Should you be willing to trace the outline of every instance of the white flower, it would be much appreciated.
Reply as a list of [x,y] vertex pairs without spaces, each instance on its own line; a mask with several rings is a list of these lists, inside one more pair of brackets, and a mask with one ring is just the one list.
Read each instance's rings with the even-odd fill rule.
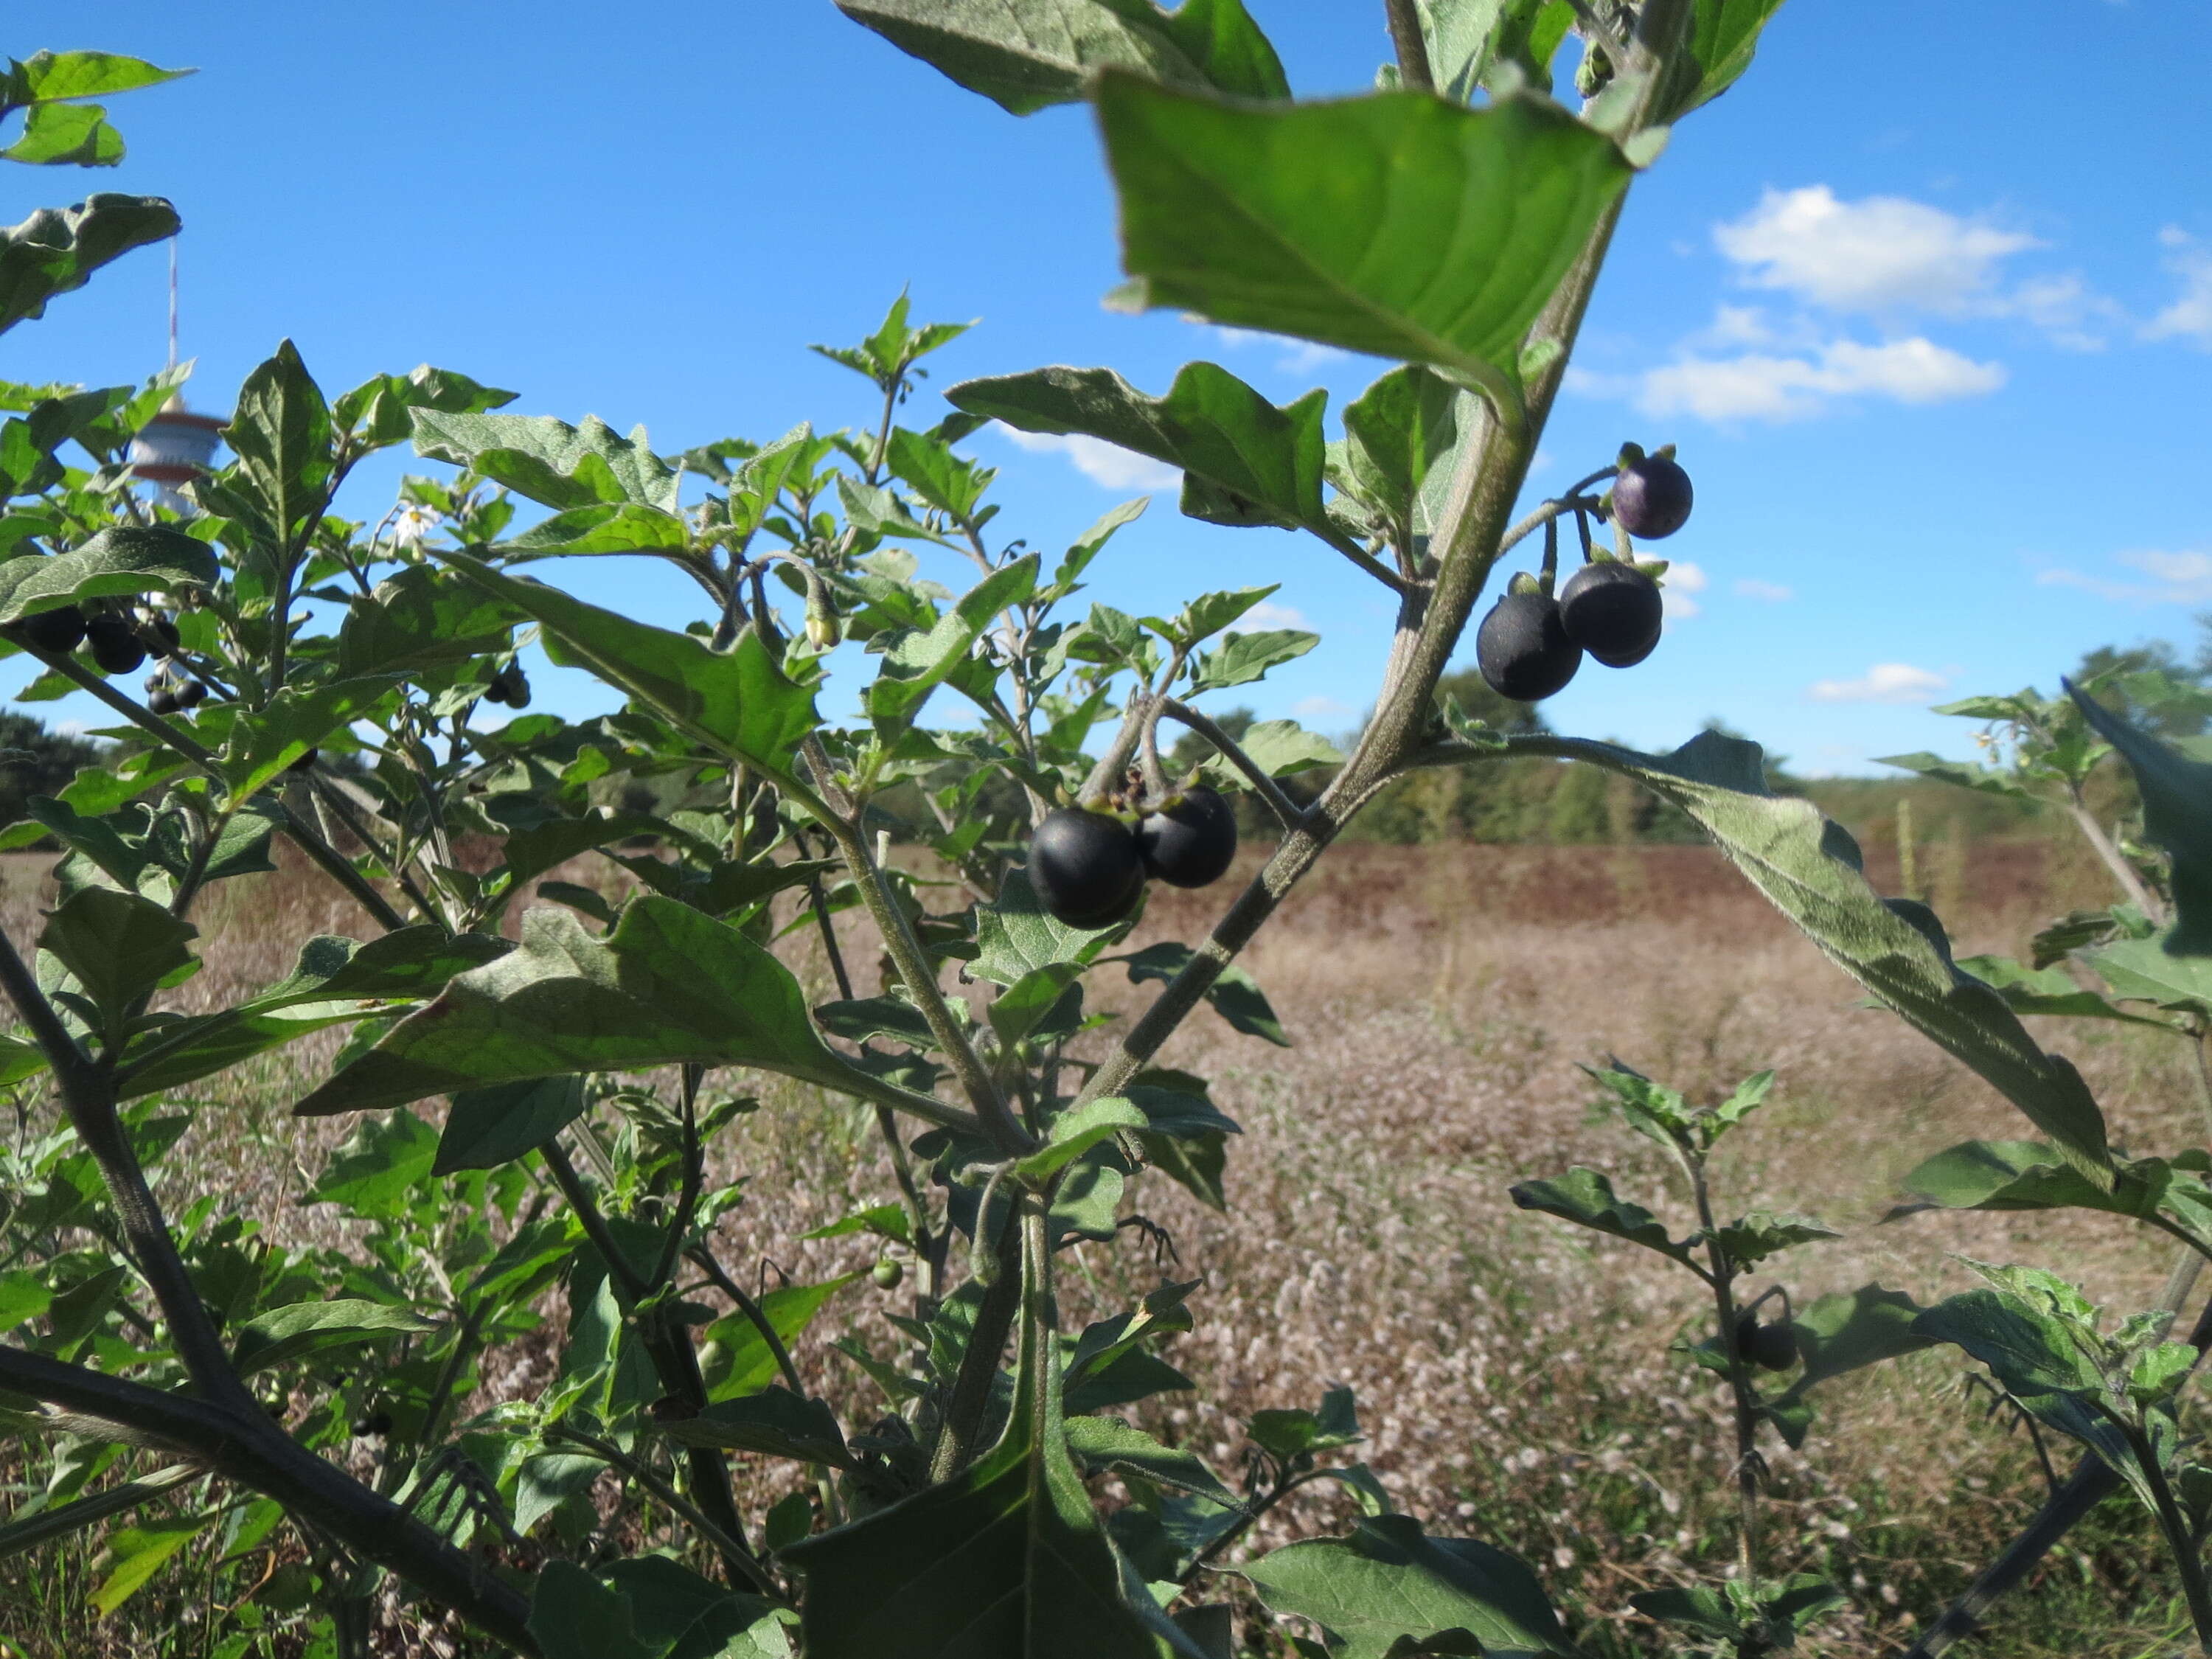
[[441,515],[434,509],[417,503],[410,503],[400,510],[393,520],[392,532],[394,541],[412,546],[418,545],[428,533],[438,526],[442,520]]

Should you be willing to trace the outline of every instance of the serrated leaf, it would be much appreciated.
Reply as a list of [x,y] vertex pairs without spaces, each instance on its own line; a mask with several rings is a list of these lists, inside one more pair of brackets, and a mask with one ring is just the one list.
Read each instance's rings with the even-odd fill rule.
[[238,459],[231,484],[258,512],[269,532],[282,542],[304,536],[327,507],[335,479],[334,429],[325,398],[289,339],[285,339],[271,357],[252,369],[241,386],[223,438]]
[[624,501],[671,514],[678,510],[676,474],[646,446],[642,427],[625,439],[593,416],[574,427],[552,417],[416,410],[412,414],[416,453],[467,467],[542,505],[562,510]]
[[1079,929],[1060,922],[1042,908],[1021,867],[1009,868],[994,903],[975,907],[977,956],[969,969],[976,976],[1000,986],[1012,987],[1033,972],[1060,964],[1084,965],[1093,960],[1120,924],[1097,929]]
[[514,578],[463,553],[438,549],[435,554],[485,591],[538,620],[561,649],[556,659],[582,665],[714,750],[779,776],[788,776],[799,744],[818,724],[811,690],[791,681],[751,628],[742,629],[728,651],[718,652],[691,635],[655,628],[574,599],[561,590],[526,579]]
[[1015,1171],[1030,1182],[1041,1182],[1083,1155],[1093,1146],[1124,1130],[1146,1127],[1149,1121],[1146,1114],[1129,1101],[1115,1097],[1094,1100],[1066,1112],[1051,1125],[1046,1146],[1015,1164]]
[[382,675],[328,682],[308,689],[287,685],[259,709],[240,711],[233,721],[218,766],[233,799],[242,800],[260,791],[337,732],[362,719],[393,692],[393,680]]
[[1611,141],[1551,104],[1514,98],[1476,112],[1412,92],[1279,108],[1228,104],[1157,88],[1127,75],[1106,73],[1096,97],[1121,203],[1125,269],[1139,283],[1141,304],[1193,310],[1217,323],[1285,333],[1389,358],[1431,364],[1511,400],[1522,337],[1629,178],[1631,167]]
[[1801,1243],[1841,1237],[1838,1233],[1818,1223],[1763,1212],[1753,1212],[1717,1229],[1715,1237],[1728,1257],[1746,1272],[1768,1257]]
[[637,1637],[630,1601],[570,1562],[555,1558],[540,1570],[532,1585],[528,1628],[544,1659],[657,1659],[656,1651]]
[[332,1202],[368,1219],[387,1219],[404,1214],[411,1189],[428,1178],[436,1152],[437,1133],[412,1113],[403,1109],[386,1116],[364,1119],[331,1155],[316,1182],[301,1201],[307,1203]]
[[1412,364],[1382,375],[1345,409],[1344,478],[1339,482],[1386,516],[1397,545],[1408,549],[1418,528],[1416,510],[1434,471],[1447,471],[1462,435],[1459,389],[1427,368]]
[[945,611],[933,628],[905,634],[887,647],[878,676],[863,694],[867,714],[880,732],[896,732],[909,723],[932,690],[966,661],[976,641],[1002,611],[1027,599],[1033,591],[1038,570],[1038,556],[1031,553],[994,571]]
[[457,1090],[577,1072],[639,1070],[684,1062],[754,1066],[842,1091],[854,1080],[848,1067],[815,1034],[798,982],[777,959],[737,929],[663,896],[643,896],[628,904],[612,933],[594,937],[571,913],[539,908],[524,915],[522,944],[507,956],[453,979],[436,1000],[396,1026],[379,1044],[298,1103],[295,1114],[313,1115],[393,1105]]

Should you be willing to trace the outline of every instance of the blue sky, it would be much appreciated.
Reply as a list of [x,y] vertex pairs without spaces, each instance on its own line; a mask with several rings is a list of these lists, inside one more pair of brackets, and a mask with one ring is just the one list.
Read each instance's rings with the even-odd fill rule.
[[[1531,489],[1540,494],[1601,463],[1622,439],[1678,443],[1699,489],[1696,517],[1661,550],[1692,568],[1661,651],[1626,674],[1589,666],[1547,710],[1560,729],[1664,748],[1716,714],[1811,771],[1866,771],[1870,757],[1923,747],[1963,753],[1966,728],[1925,712],[1948,696],[2051,683],[2089,647],[2160,636],[2191,643],[2212,595],[2201,434],[2212,378],[2212,109],[2167,63],[2203,39],[2201,0],[1790,0],[1745,82],[1684,125],[1634,195]],[[658,447],[866,420],[866,386],[804,348],[859,337],[904,284],[920,316],[981,322],[932,362],[940,381],[1054,362],[1110,365],[1157,392],[1187,357],[1212,356],[1280,401],[1321,384],[1340,408],[1382,365],[1098,304],[1117,276],[1110,195],[1085,111],[1010,118],[813,0],[609,9],[568,3],[196,7],[115,0],[93,9],[18,3],[8,52],[100,46],[202,71],[112,105],[131,153],[112,171],[6,169],[7,218],[99,188],[168,194],[182,212],[183,331],[197,406],[223,409],[241,375],[289,334],[329,392],[427,360],[519,391],[516,411],[647,423]],[[1093,594],[1129,610],[1156,610],[1204,588],[1280,581],[1274,604],[1324,635],[1317,651],[1252,690],[1260,711],[1340,731],[1368,704],[1389,634],[1382,592],[1317,542],[1182,520],[1169,488],[1093,570]],[[152,249],[132,255],[0,342],[0,376],[118,383],[161,366],[167,261]],[[972,446],[1001,469],[996,532],[1052,549],[1161,474],[1131,457],[1023,447],[994,428]],[[1379,1],[1249,0],[1303,96],[1358,91],[1385,49]],[[675,625],[690,614],[691,590],[639,561],[595,561],[548,573],[588,596]],[[542,672],[541,701],[567,713],[602,706],[589,681]],[[366,468],[347,510],[374,515],[406,463]]]

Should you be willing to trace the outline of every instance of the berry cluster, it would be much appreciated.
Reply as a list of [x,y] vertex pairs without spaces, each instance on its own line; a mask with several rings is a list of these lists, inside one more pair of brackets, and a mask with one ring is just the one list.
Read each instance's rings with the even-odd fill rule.
[[495,677],[483,695],[484,701],[510,706],[519,710],[529,706],[532,696],[529,683],[518,661],[509,660]]
[[[1659,642],[1664,605],[1653,573],[1632,562],[1628,538],[1659,539],[1674,533],[1687,521],[1694,498],[1691,480],[1668,447],[1648,455],[1634,446],[1626,446],[1609,495],[1595,503],[1571,499],[1553,506],[1572,506],[1583,538],[1585,563],[1553,594],[1557,547],[1557,517],[1547,521],[1547,553],[1541,577],[1518,575],[1480,624],[1476,640],[1478,665],[1486,682],[1499,694],[1517,702],[1535,702],[1556,694],[1572,679],[1585,653],[1609,668],[1629,668],[1648,658]],[[1588,519],[1608,516],[1622,536],[1620,554],[1601,553],[1589,544]]]
[[1125,917],[1135,904],[1148,876],[1180,888],[1203,888],[1218,878],[1232,862],[1238,841],[1234,812],[1222,795],[1205,786],[1188,786],[1132,822],[1111,813],[1073,806],[1048,814],[1033,834],[1026,866],[1031,884],[1048,912],[1068,927],[1102,928]]

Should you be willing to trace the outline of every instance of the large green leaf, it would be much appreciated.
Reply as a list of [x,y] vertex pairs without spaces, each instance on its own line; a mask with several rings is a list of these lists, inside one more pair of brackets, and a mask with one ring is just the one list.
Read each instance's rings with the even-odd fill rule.
[[2135,775],[2142,799],[2145,836],[2166,848],[2172,859],[2171,880],[2176,910],[2175,924],[2165,939],[2164,949],[2181,957],[2212,955],[2212,763],[2189,758],[2170,745],[2142,732],[2068,683],[2067,689],[2089,725],[2123,757]]
[[380,447],[409,438],[412,430],[412,410],[428,410],[456,414],[480,413],[514,402],[517,393],[479,383],[466,376],[424,363],[404,375],[380,374],[341,395],[332,406],[337,422],[353,430],[356,441]]
[[404,1334],[424,1334],[435,1327],[405,1308],[378,1301],[353,1298],[317,1299],[267,1310],[240,1327],[234,1343],[233,1362],[243,1376],[307,1355],[386,1340]]
[[[1206,1000],[1232,1029],[1285,1048],[1292,1045],[1258,981],[1240,964],[1232,963],[1223,968],[1204,994]],[[1179,942],[1164,941],[1148,946],[1126,958],[1127,973],[1132,984],[1151,981],[1169,983],[1196,958],[1196,951]]]
[[212,589],[221,576],[217,562],[207,544],[165,526],[115,526],[100,532],[77,548],[46,558],[19,557],[0,564],[0,623],[11,623],[27,616],[98,598],[118,598],[193,586]]
[[1660,125],[1669,123],[1724,93],[1748,69],[1755,53],[1760,32],[1781,6],[1784,0],[1695,0],[1688,52],[1668,96],[1653,112],[1652,120]]
[[93,271],[132,249],[174,235],[179,228],[178,215],[167,199],[100,192],[68,210],[40,209],[19,224],[0,229],[0,332],[41,314],[51,298],[82,286]]
[[106,1550],[112,1568],[102,1583],[86,1597],[89,1605],[100,1615],[111,1614],[152,1577],[158,1570],[216,1518],[211,1511],[201,1515],[148,1521],[143,1524],[118,1528],[107,1537]]
[[750,1452],[850,1468],[853,1462],[836,1414],[824,1401],[798,1395],[783,1388],[773,1386],[750,1395],[714,1401],[695,1416],[670,1419],[660,1425],[663,1433],[683,1444]]
[[510,562],[544,557],[681,550],[686,546],[687,532],[682,520],[671,511],[625,501],[595,503],[556,513],[520,535],[498,544],[493,550]]
[[879,730],[896,732],[908,725],[931,691],[966,660],[975,641],[1003,610],[1028,599],[1036,586],[1039,558],[1033,552],[994,571],[948,609],[932,629],[914,630],[893,641],[884,652],[878,677],[863,692],[866,711]]
[[1068,927],[1044,909],[1020,866],[1009,868],[995,903],[976,907],[976,940],[979,954],[969,968],[974,975],[1003,987],[1012,987],[1033,973],[1058,965],[1085,965],[1095,958],[1120,923],[1093,930]]
[[1244,520],[1289,527],[1328,526],[1322,493],[1325,458],[1322,418],[1328,393],[1317,389],[1280,408],[1238,378],[1211,362],[1198,362],[1182,367],[1164,398],[1154,398],[1138,392],[1113,370],[1057,367],[963,382],[945,393],[955,406],[1031,433],[1086,434],[1180,468],[1225,494]]
[[331,681],[307,689],[285,686],[261,708],[240,713],[234,720],[220,762],[220,771],[233,799],[244,800],[268,785],[340,729],[362,718],[393,691],[393,681],[385,675]]
[[194,73],[190,70],[165,70],[144,60],[99,51],[70,51],[58,53],[41,50],[26,60],[9,60],[4,77],[0,77],[0,109],[10,110],[31,105],[109,95],[142,88]]
[[1673,1239],[1655,1215],[1643,1206],[1617,1197],[1606,1174],[1579,1165],[1559,1178],[1521,1182],[1510,1188],[1510,1194],[1517,1207],[1553,1214],[1592,1230],[1636,1243],[1686,1264],[1692,1261],[1689,1244]]
[[114,166],[119,163],[126,151],[120,135],[106,120],[105,109],[96,105],[48,105],[31,108],[18,139],[0,152],[0,159],[35,165]]
[[1517,97],[1475,112],[1415,92],[1286,107],[1234,105],[1160,88],[1129,76],[1109,72],[1098,86],[1098,107],[1121,204],[1124,258],[1139,304],[1194,311],[1215,322],[1298,336],[1357,351],[1434,365],[1481,386],[1494,398],[1516,396],[1522,338],[1632,172],[1614,143],[1552,104]]
[[636,1632],[631,1600],[569,1562],[556,1559],[541,1569],[532,1583],[528,1628],[545,1659],[657,1659],[657,1650],[642,1642]]
[[379,584],[372,594],[353,598],[338,635],[337,669],[340,675],[398,674],[450,666],[473,658],[506,651],[520,612],[464,577],[427,566],[410,566]]
[[[758,1327],[742,1310],[715,1321],[702,1332],[702,1340],[715,1344],[720,1353],[707,1368],[706,1379],[713,1401],[757,1394],[780,1375],[781,1367]],[[858,1270],[812,1285],[782,1285],[757,1297],[760,1312],[787,1347],[806,1329],[824,1306],[842,1290],[858,1281],[863,1275]]]
[[2207,1155],[2201,1151],[2181,1154],[2172,1160],[2157,1158],[2118,1161],[2110,1190],[2100,1187],[2066,1163],[2054,1148],[2039,1142],[1976,1140],[1956,1145],[1925,1160],[1905,1176],[1900,1185],[1932,1207],[1992,1211],[2028,1211],[2067,1208],[2087,1209],[2167,1224],[2212,1252],[2212,1188],[2203,1177]]
[[572,1074],[502,1084],[454,1094],[431,1172],[437,1176],[465,1170],[494,1168],[522,1157],[549,1141],[588,1108],[582,1078]]
[[[1115,1563],[1068,1450],[1051,1333],[1026,1323],[1015,1401],[1007,1431],[990,1454],[951,1479],[861,1520],[787,1547],[781,1558],[806,1577],[801,1628],[808,1659],[884,1659],[885,1655],[989,1656],[991,1659],[1156,1659],[1157,1650],[1123,1596]],[[1033,1282],[1024,1286],[1033,1318],[1041,1296]]]
[[1563,0],[1420,0],[1420,10],[1434,85],[1440,94],[1461,104],[1471,101],[1501,65],[1511,64],[1538,90],[1550,89],[1550,64],[1574,19],[1573,9]]
[[81,888],[49,915],[39,940],[40,948],[65,969],[113,1030],[160,983],[188,968],[191,960],[189,946],[198,930],[146,898],[98,885]]
[[322,1115],[399,1104],[434,1094],[574,1072],[641,1070],[683,1062],[755,1066],[840,1090],[854,1081],[848,1066],[824,1046],[809,1019],[803,992],[787,968],[742,933],[668,898],[648,895],[631,902],[611,933],[595,937],[569,912],[541,908],[525,914],[521,945],[511,954],[453,979],[436,1000],[398,1024],[377,1045],[298,1103],[297,1114]]
[[1425,1651],[1505,1656],[1574,1652],[1534,1571],[1516,1557],[1476,1540],[1430,1537],[1407,1516],[1379,1516],[1364,1518],[1347,1537],[1302,1540],[1236,1569],[1255,1583],[1269,1607],[1312,1619],[1340,1639],[1340,1659],[1386,1659],[1403,1637],[1421,1644],[1460,1632],[1479,1644],[1430,1645]]
[[1410,548],[1416,531],[1425,528],[1416,512],[1434,471],[1448,471],[1462,435],[1461,392],[1441,376],[1420,365],[1408,365],[1380,377],[1343,411],[1346,435],[1340,469],[1332,471],[1332,480],[1378,514],[1397,545]]
[[2120,1000],[2152,1002],[2165,1009],[2212,1013],[2212,960],[2199,955],[2182,955],[2170,948],[2172,929],[2151,938],[2118,939],[2090,951],[2086,960]]
[[513,577],[466,554],[437,549],[437,555],[487,592],[540,622],[557,659],[584,666],[715,750],[776,775],[788,775],[799,743],[818,725],[811,690],[790,681],[753,629],[743,629],[727,652],[718,652],[697,637],[652,626],[574,599],[562,591],[528,579]]
[[677,511],[678,487],[676,473],[648,448],[642,427],[624,439],[595,416],[586,416],[580,428],[551,417],[413,410],[416,453],[470,468],[530,499],[560,510],[625,501],[668,513]]
[[1759,745],[1708,731],[1665,757],[1649,756],[1607,744],[1540,734],[1510,734],[1503,738],[1501,752],[1544,754],[1583,760],[1632,777],[1690,814],[1751,880],[1828,956],[1893,1010],[1996,1086],[2057,1145],[2069,1162],[2100,1187],[2113,1182],[2102,1115],[2072,1063],[2037,1046],[1996,989],[1955,969],[1940,926],[1924,907],[1905,901],[1884,902],[1864,879],[1858,848],[1847,833],[1806,800],[1770,794]]
[[270,532],[281,539],[304,535],[326,507],[336,476],[334,429],[325,400],[290,339],[285,339],[272,357],[252,370],[240,389],[224,438],[237,457],[237,481]]
[[386,1012],[391,1004],[432,995],[455,975],[497,958],[510,948],[507,940],[482,934],[448,935],[442,928],[425,924],[397,930],[365,944],[338,936],[317,936],[302,947],[292,975],[234,1007],[161,1025],[134,1038],[118,1074],[118,1091],[125,1099],[182,1086],[319,1030]]
[[1109,65],[1167,83],[1218,90],[1251,98],[1284,99],[1291,95],[1275,52],[1237,0],[1190,0],[1171,15],[1143,0],[837,0],[841,11],[1015,115],[1085,97],[1091,75]]

